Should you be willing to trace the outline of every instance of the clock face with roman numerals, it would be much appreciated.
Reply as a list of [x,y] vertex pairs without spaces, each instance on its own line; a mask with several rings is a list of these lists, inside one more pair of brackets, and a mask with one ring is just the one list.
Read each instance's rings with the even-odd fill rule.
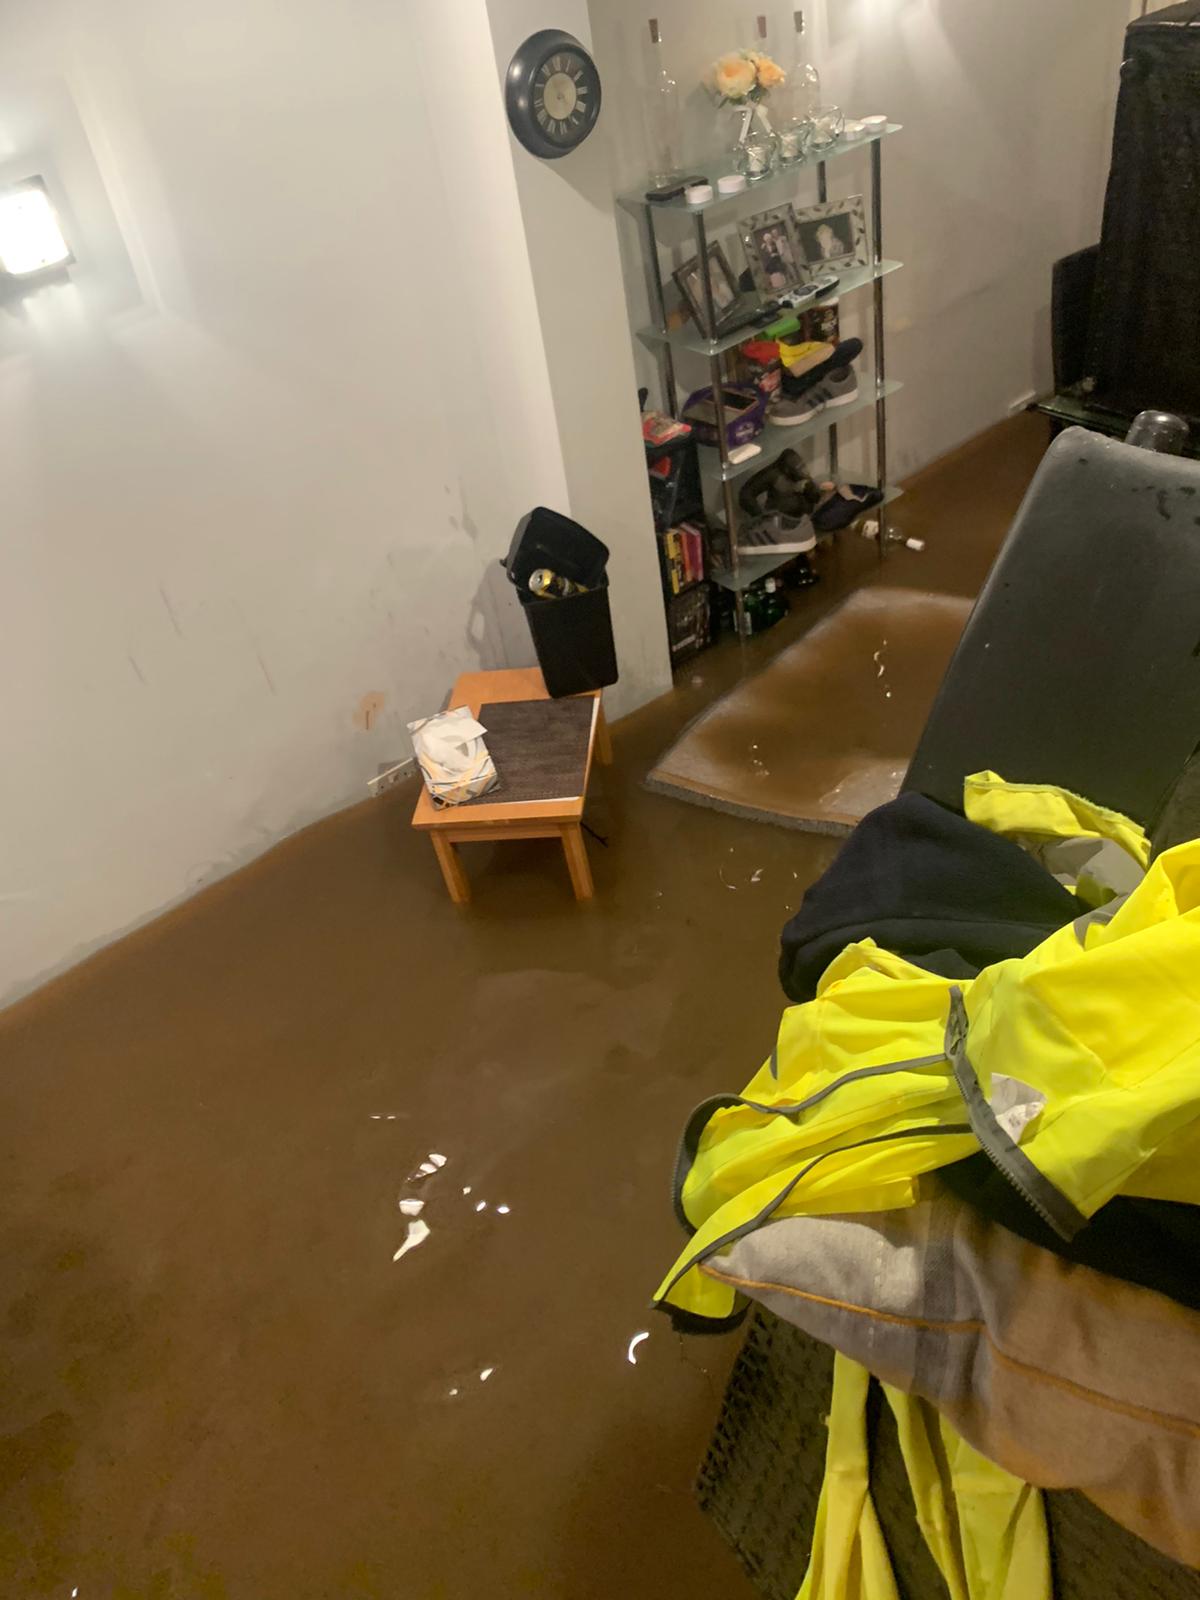
[[588,110],[592,87],[588,80],[587,59],[568,51],[559,51],[542,63],[534,79],[533,94],[533,109],[539,125],[545,134],[557,143],[572,148],[588,124]]
[[579,41],[559,30],[544,30],[528,39],[515,54],[507,75],[506,96],[509,120],[518,138],[534,155],[553,160],[576,148],[589,135],[599,115],[601,95],[600,78],[594,63]]

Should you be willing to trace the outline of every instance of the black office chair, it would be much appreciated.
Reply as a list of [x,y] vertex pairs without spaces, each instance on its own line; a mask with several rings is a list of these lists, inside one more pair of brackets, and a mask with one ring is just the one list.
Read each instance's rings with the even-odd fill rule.
[[1054,441],[1036,475],[964,630],[903,785],[961,811],[964,776],[991,767],[1008,780],[1054,782],[1151,825],[1200,740],[1200,463],[1106,439],[1074,427]]

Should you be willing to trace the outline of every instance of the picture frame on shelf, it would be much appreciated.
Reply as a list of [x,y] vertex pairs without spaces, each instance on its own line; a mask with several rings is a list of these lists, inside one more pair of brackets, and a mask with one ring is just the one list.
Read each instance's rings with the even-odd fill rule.
[[737,305],[739,298],[737,281],[721,243],[714,241],[707,246],[707,267],[718,328],[709,331],[708,327],[700,260],[695,256],[672,273],[673,279],[698,328],[707,332],[709,337],[716,337],[722,321]]
[[800,255],[808,269],[845,271],[853,267],[867,265],[867,232],[863,197],[859,195],[840,200],[820,203],[794,211],[793,220]]
[[793,205],[754,214],[740,223],[741,239],[753,280],[760,294],[766,299],[809,280],[811,271],[800,246],[796,230],[796,217]]

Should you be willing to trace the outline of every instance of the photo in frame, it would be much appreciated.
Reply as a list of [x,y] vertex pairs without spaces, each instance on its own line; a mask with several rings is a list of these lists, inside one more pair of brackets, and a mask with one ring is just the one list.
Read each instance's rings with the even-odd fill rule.
[[[721,243],[711,242],[707,251],[708,272],[718,329],[722,321],[736,306],[739,296],[737,281]],[[708,325],[700,260],[694,257],[672,274],[686,305],[698,327],[715,338],[717,330],[709,330]]]
[[825,202],[794,211],[793,221],[799,252],[806,266],[812,271],[831,270],[842,271],[867,264],[867,235],[863,197],[859,195],[838,201]]
[[743,220],[740,225],[741,238],[755,286],[764,298],[768,298],[808,280],[811,274],[797,239],[793,206],[757,213]]

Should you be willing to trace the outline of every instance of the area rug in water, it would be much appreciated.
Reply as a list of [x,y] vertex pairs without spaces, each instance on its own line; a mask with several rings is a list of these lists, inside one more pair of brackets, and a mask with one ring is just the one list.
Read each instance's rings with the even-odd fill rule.
[[860,589],[757,674],[743,681],[693,722],[647,777],[647,787],[694,802],[813,833],[848,833],[865,814],[897,794],[943,676],[973,604],[959,597],[894,588]]

